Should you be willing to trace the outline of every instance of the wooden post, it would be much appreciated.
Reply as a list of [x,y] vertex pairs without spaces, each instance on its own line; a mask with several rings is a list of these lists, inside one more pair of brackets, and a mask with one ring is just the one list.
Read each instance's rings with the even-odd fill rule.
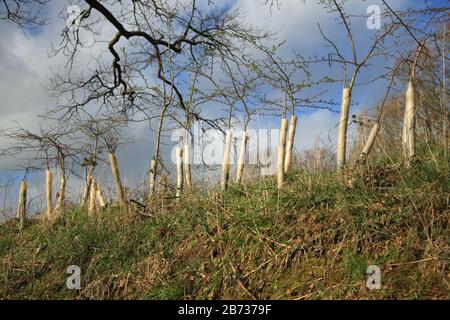
[[285,159],[284,168],[284,174],[288,173],[289,170],[291,165],[292,159],[293,149],[295,136],[297,121],[297,117],[293,114],[290,119],[289,130],[288,139],[287,143]]
[[358,153],[360,153],[360,155],[364,146],[363,130],[365,126],[365,122],[362,116],[360,120],[359,118],[356,122],[358,126],[356,143],[355,148],[355,162],[357,159]]
[[107,207],[107,203],[101,190],[100,186],[96,181],[95,183],[96,193],[96,197],[98,201],[101,208],[103,209]]
[[181,196],[183,189],[183,148],[179,147],[176,150],[177,170],[177,179],[176,194],[176,198],[182,197]]
[[149,200],[152,198],[155,191],[156,175],[157,163],[155,159],[154,159],[152,160],[151,160],[149,176]]
[[321,151],[319,147],[317,145],[315,152],[315,159],[316,169],[315,167],[316,172],[320,172],[322,168],[321,157]]
[[319,144],[320,140],[319,141],[319,136],[317,136],[315,144],[314,158],[315,166],[315,171],[318,172],[320,171],[322,166],[321,163],[321,152]]
[[125,195],[123,187],[121,180],[116,158],[115,154],[112,152],[110,152],[109,157],[111,166],[112,174],[115,182],[117,197],[118,195],[119,204],[122,209],[126,209],[126,204]]
[[279,141],[278,152],[277,173],[277,183],[278,189],[281,189],[283,184],[284,184],[284,165],[285,161],[286,143],[286,138],[287,132],[288,122],[286,118],[283,118],[281,121],[280,137]]
[[192,188],[191,167],[191,161],[190,156],[191,152],[190,148],[191,148],[189,144],[185,144],[184,147],[184,170],[186,185],[187,188],[190,189]]
[[90,188],[89,201],[88,211],[88,215],[91,216],[95,214],[97,210],[96,205],[96,199],[97,189],[95,181],[93,181]]
[[241,182],[242,178],[245,160],[246,152],[246,147],[248,139],[247,131],[243,131],[240,149],[239,157],[237,165],[237,170],[235,182],[238,184]]
[[222,167],[221,186],[222,191],[223,191],[227,190],[228,186],[230,169],[230,155],[232,139],[232,132],[229,128],[226,133],[226,137],[225,144],[223,159]]
[[415,140],[416,116],[415,118],[416,113],[415,94],[414,84],[411,80],[408,85],[406,96],[406,103],[408,110],[407,129],[408,151],[408,159],[411,160],[415,157],[416,153],[415,144]]
[[19,220],[19,230],[23,230],[23,229],[25,225],[26,215],[27,195],[27,182],[25,181],[21,181],[20,186],[18,204],[17,213],[17,217]]
[[375,140],[376,137],[380,128],[380,127],[379,123],[376,123],[373,127],[360,155],[360,159],[366,159],[370,151],[374,144]]
[[337,147],[337,170],[341,170],[345,164],[346,160],[346,148],[347,134],[347,130],[349,111],[350,106],[351,94],[350,89],[346,87],[343,90],[341,105],[340,115],[338,136]]
[[51,218],[53,214],[53,209],[52,192],[52,188],[53,176],[52,171],[48,170],[46,170],[46,181],[45,185],[46,201],[46,205],[47,209],[46,214],[47,214],[47,218]]
[[80,204],[83,209],[87,204],[90,193],[90,190],[93,178],[92,175],[88,175],[86,179],[86,181],[82,196],[81,202]]

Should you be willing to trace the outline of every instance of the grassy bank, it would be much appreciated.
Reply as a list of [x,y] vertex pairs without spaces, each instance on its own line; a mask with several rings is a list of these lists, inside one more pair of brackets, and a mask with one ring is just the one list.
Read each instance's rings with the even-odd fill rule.
[[[448,159],[438,152],[424,150],[410,170],[399,159],[386,157],[378,162],[354,168],[345,174],[292,172],[282,193],[277,191],[275,182],[269,178],[239,186],[233,186],[223,195],[214,192],[196,191],[177,203],[169,201],[150,217],[134,213],[125,214],[113,209],[100,212],[93,218],[77,208],[70,209],[66,216],[53,223],[38,220],[30,221],[23,232],[19,233],[16,220],[0,226],[0,298],[54,299],[252,299],[390,299],[450,298],[449,265],[450,172]],[[69,265],[78,265],[81,269],[82,290],[76,291],[66,289],[66,270]],[[366,288],[367,265],[378,265],[381,269],[381,290],[370,290]]]

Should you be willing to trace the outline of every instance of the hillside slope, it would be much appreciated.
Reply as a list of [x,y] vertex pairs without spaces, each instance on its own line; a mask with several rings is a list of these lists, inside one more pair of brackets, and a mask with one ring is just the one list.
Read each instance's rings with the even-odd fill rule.
[[[113,209],[100,212],[93,218],[78,209],[71,209],[66,216],[51,224],[44,221],[30,221],[22,233],[18,232],[16,220],[0,226],[0,299],[206,299],[399,299],[450,298],[449,266],[450,162],[437,152],[424,151],[413,168],[408,169],[399,161],[388,157],[376,163],[355,168],[343,175],[332,173],[311,174],[300,172],[290,174],[285,190],[278,194],[274,180],[266,179],[239,187],[234,186],[225,194],[198,191],[177,203],[169,201],[150,217],[134,213],[125,214]],[[81,267],[81,290],[68,290],[65,283],[68,276],[66,269],[70,264]],[[381,290],[369,290],[366,286],[368,264],[381,267]]]

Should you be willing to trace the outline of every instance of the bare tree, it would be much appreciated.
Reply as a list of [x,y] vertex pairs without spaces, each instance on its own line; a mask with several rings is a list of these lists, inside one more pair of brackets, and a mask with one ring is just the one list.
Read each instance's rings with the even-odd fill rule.
[[[76,155],[77,153],[71,145],[69,136],[74,133],[73,128],[69,128],[64,124],[58,124],[47,127],[41,127],[40,131],[36,133],[19,126],[9,129],[5,129],[0,132],[6,138],[12,140],[12,146],[3,151],[3,153],[12,156],[21,156],[26,158],[22,165],[26,172],[37,171],[44,169],[48,171],[53,164],[59,168],[60,181],[54,213],[60,215],[64,214],[66,209],[66,187],[67,181],[68,161],[73,165],[76,161]],[[51,203],[47,203],[48,214],[53,213],[53,207],[49,211]],[[48,199],[51,199],[51,195],[47,195]],[[51,189],[46,186],[47,190]]]
[[42,12],[44,7],[49,3],[49,0],[2,0],[0,3],[0,20],[5,20],[9,22],[13,23],[23,29],[30,29],[46,25],[47,20],[43,16]]
[[[323,38],[335,52],[330,54],[329,59],[330,63],[337,62],[341,64],[343,68],[343,91],[342,95],[338,137],[337,146],[337,168],[340,169],[345,165],[346,159],[347,129],[351,102],[352,92],[356,83],[357,76],[363,67],[367,65],[368,61],[374,56],[380,54],[379,50],[387,36],[393,32],[395,26],[393,24],[388,28],[383,29],[376,33],[368,49],[361,58],[358,53],[359,51],[352,31],[350,17],[344,10],[345,1],[340,1],[334,0],[332,1],[320,1],[325,8],[329,9],[331,13],[337,13],[341,22],[345,29],[347,38],[350,48],[351,54],[351,58],[345,58],[343,52],[335,42],[325,35],[319,24],[319,30]],[[348,79],[348,75],[351,71],[350,79]]]

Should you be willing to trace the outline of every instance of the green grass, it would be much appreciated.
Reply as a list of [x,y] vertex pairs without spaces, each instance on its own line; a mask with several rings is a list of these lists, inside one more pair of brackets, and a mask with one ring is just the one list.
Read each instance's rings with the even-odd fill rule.
[[[17,221],[10,221],[0,226],[0,298],[7,299],[247,299],[251,298],[268,299],[449,299],[449,206],[450,192],[449,161],[438,151],[430,152],[424,149],[412,167],[408,168],[397,159],[386,158],[347,170],[345,174],[292,172],[284,189],[278,193],[275,181],[270,178],[240,186],[232,185],[226,193],[197,191],[177,203],[169,200],[150,217],[131,212],[125,214],[116,209],[101,211],[94,218],[77,208],[70,209],[65,216],[52,223],[39,220],[29,221],[24,231],[19,233]],[[379,291],[366,289],[366,268],[373,263],[381,267],[382,287]],[[65,285],[68,265],[79,265],[82,273],[82,289],[78,291],[68,290]]]

